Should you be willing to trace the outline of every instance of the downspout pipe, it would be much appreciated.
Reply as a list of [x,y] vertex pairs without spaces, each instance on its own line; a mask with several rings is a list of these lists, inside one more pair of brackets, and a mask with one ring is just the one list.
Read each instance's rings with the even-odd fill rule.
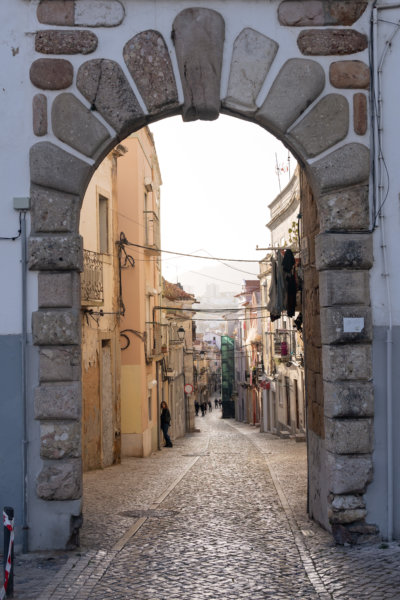
[[373,8],[372,25],[373,66],[372,89],[372,105],[374,129],[374,180],[375,210],[374,221],[379,214],[383,268],[382,274],[385,279],[387,302],[388,322],[386,336],[386,405],[387,413],[386,417],[387,441],[387,540],[392,542],[394,529],[393,506],[393,379],[393,370],[392,366],[393,354],[393,318],[389,266],[385,228],[385,216],[383,212],[383,157],[382,152],[383,142],[381,81],[384,61],[394,38],[400,30],[400,22],[387,43],[379,61],[378,56],[378,11],[382,9],[399,8],[400,4],[386,5],[379,6],[376,2]]
[[26,221],[26,210],[21,211],[21,261],[22,283],[22,378],[21,384],[22,390],[23,414],[23,504],[22,527],[22,547],[23,553],[27,553],[29,549],[28,538],[28,467],[27,463],[28,445],[27,405],[27,351],[28,347],[27,332],[27,244]]

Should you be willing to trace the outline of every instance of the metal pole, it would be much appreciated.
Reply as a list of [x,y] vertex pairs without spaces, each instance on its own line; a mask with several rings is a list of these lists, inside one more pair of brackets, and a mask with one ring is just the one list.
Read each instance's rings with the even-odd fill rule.
[[[11,507],[4,507],[4,528],[3,526],[4,534],[4,560],[3,558],[4,566],[4,580],[6,588],[6,598],[14,598],[13,590],[14,568],[14,555],[13,532],[13,528],[6,523],[5,516],[7,517],[10,522],[13,522],[14,516],[14,509]],[[9,558],[10,543],[11,541],[11,549],[10,556]]]

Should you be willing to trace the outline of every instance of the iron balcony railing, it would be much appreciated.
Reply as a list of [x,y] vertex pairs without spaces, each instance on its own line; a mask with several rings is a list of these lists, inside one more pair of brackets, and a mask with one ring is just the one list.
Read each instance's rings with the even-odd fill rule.
[[81,304],[84,306],[103,305],[104,301],[103,272],[103,267],[102,256],[98,253],[87,250],[83,250],[83,273],[81,273]]
[[148,358],[159,355],[164,353],[164,348],[166,348],[166,344],[165,335],[163,331],[163,327],[160,323],[154,322],[146,322],[146,354]]

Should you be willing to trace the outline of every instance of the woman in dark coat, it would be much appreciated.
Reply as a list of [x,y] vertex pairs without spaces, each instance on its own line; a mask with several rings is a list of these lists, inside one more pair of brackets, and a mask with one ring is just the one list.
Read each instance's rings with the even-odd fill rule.
[[172,447],[173,445],[169,436],[168,431],[171,421],[170,411],[169,410],[166,402],[162,400],[161,405],[161,416],[160,414],[161,427],[165,441],[165,447]]

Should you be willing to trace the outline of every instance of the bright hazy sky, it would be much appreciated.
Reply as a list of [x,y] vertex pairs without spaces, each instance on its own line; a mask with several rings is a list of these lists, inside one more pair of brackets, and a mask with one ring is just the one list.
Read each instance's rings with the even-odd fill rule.
[[[288,151],[279,141],[260,127],[238,119],[221,115],[215,122],[183,123],[180,117],[165,119],[150,126],[154,136],[163,182],[161,189],[161,237],[163,249],[189,253],[203,254],[207,252],[214,256],[226,258],[261,259],[265,253],[255,250],[256,244],[263,248],[269,244],[268,230],[265,225],[269,219],[268,205],[280,191],[275,166],[275,152],[280,165],[287,165]],[[189,270],[196,270],[221,264],[199,259],[176,258],[163,254],[163,274],[169,281],[176,282],[182,273]],[[288,174],[281,175],[282,190],[288,181]],[[290,168],[292,174],[296,164],[292,156]],[[254,263],[254,273],[258,273],[258,265]],[[242,278],[253,278],[245,273]],[[240,268],[240,262],[231,264]],[[233,272],[227,268],[227,276]]]

